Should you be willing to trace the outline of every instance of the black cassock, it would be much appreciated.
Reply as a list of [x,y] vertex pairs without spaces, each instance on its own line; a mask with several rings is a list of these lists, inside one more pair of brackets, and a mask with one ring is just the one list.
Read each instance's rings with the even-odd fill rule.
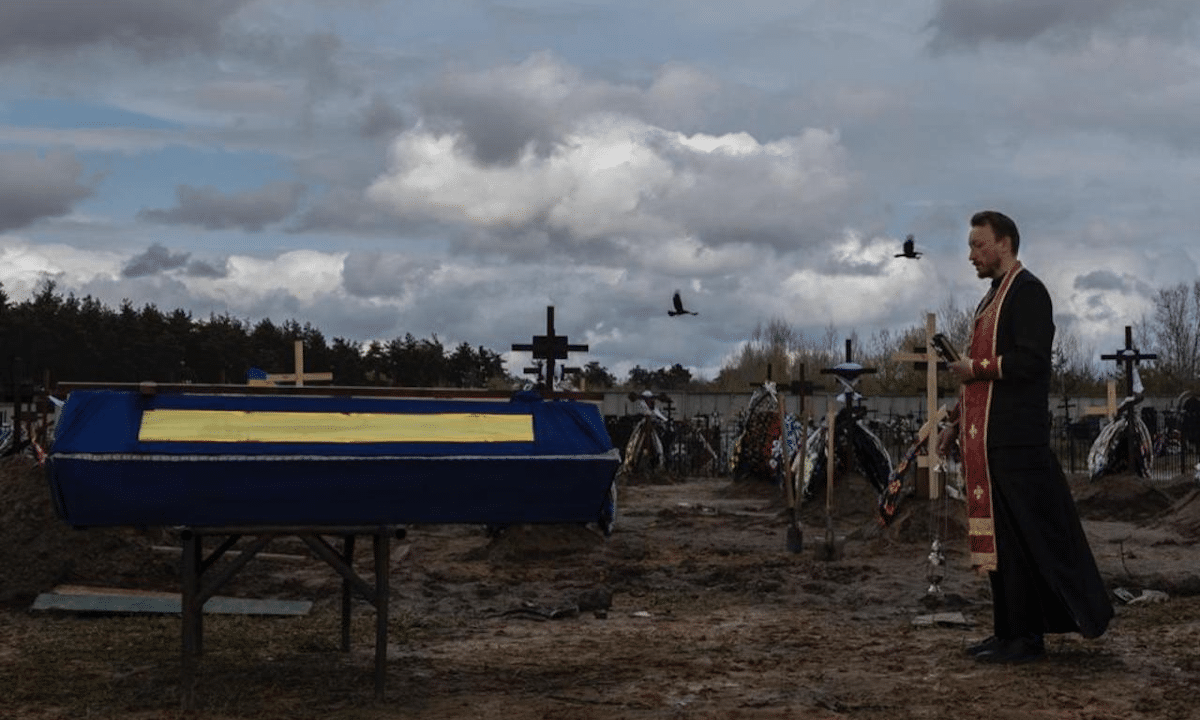
[[1051,299],[1042,282],[1023,269],[1004,298],[996,330],[996,354],[1001,360],[1002,376],[994,381],[987,442],[997,549],[997,570],[991,573],[996,637],[1004,638],[1030,634],[1078,632],[1089,639],[1103,634],[1114,612],[1081,523],[1066,479],[1050,444],[1049,384],[1054,330]]

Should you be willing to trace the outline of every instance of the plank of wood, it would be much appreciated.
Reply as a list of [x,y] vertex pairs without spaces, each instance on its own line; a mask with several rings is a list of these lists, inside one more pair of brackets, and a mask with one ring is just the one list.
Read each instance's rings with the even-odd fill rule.
[[962,612],[937,612],[930,614],[918,615],[912,622],[912,626],[923,627],[933,626],[952,627],[971,627],[974,623],[967,619]]
[[[255,555],[256,559],[260,559],[282,562],[306,563],[314,561],[314,557],[310,555],[302,555],[260,552]],[[392,563],[399,563],[408,555],[411,549],[411,545],[398,545],[392,550],[391,557]],[[171,546],[153,545],[150,550],[160,553],[182,555],[182,547]],[[225,553],[225,557],[231,558],[240,555],[240,551],[232,550]]]
[[130,595],[143,597],[164,598],[179,597],[179,593],[138,589],[95,586],[72,585],[65,584],[54,587],[51,592],[55,594],[66,595]]
[[[307,555],[285,554],[264,552],[260,552],[255,554],[256,559],[284,562],[310,562],[314,560],[313,556]],[[153,545],[150,550],[160,553],[182,555],[182,547],[172,546]],[[242,551],[234,550],[225,552],[224,557],[233,558],[240,555]]]
[[[52,592],[39,594],[30,609],[45,611],[52,610],[77,612],[175,614],[183,612],[180,594],[133,589],[75,586],[63,586],[55,588]],[[308,614],[312,605],[311,601],[236,598],[219,596],[214,596],[206,602],[203,609],[206,614],[274,615],[295,616]]]

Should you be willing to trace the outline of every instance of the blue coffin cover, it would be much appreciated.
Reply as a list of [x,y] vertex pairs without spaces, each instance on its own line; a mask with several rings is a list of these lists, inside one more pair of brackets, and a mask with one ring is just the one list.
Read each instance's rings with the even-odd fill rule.
[[[61,412],[47,466],[51,491],[59,516],[74,526],[136,526],[353,525],[441,523],[495,524],[596,522],[601,516],[619,461],[597,408],[587,403],[543,400],[527,392],[507,401],[277,395],[142,394],[130,391],[82,390],[71,393]],[[461,417],[485,416],[507,422],[531,428],[530,438],[493,440],[416,439],[356,441],[312,439],[279,441],[145,438],[142,423],[151,411],[190,411],[246,417],[250,423],[274,413],[309,413],[376,418],[394,413],[410,424],[450,414]]]

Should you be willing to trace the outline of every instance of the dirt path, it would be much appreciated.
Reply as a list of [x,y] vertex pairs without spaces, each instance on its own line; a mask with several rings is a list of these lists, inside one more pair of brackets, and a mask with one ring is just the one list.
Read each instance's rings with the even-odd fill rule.
[[[338,579],[324,565],[256,561],[221,594],[315,600],[311,614],[298,618],[211,616],[207,621],[196,717],[227,718],[750,718],[1196,718],[1195,688],[1200,680],[1200,603],[1192,517],[1186,488],[1161,491],[1087,488],[1077,494],[1102,572],[1113,588],[1165,590],[1167,601],[1120,604],[1110,632],[1095,642],[1053,635],[1047,661],[1019,667],[979,666],[963,654],[964,646],[991,633],[986,583],[966,570],[956,508],[910,500],[894,527],[880,533],[870,521],[870,500],[848,480],[838,500],[836,536],[845,538],[841,560],[816,559],[825,534],[820,501],[806,508],[804,552],[787,552],[780,503],[771,488],[710,480],[622,487],[618,529],[610,539],[582,527],[514,527],[494,539],[475,526],[415,527],[394,557],[386,703],[371,701],[373,613],[361,605],[354,622],[355,651],[338,653]],[[0,619],[0,716],[8,718],[108,717],[178,718],[179,620],[171,617],[50,615],[29,613],[27,592],[9,597]],[[172,563],[147,548],[165,539],[150,532],[67,530],[73,542],[109,547],[105,561],[75,566],[54,580],[177,590]],[[947,539],[947,568],[939,603],[930,602],[926,557],[934,528]],[[935,611],[961,614],[964,623],[916,625],[914,621]],[[280,543],[271,552],[300,553],[303,546]]]

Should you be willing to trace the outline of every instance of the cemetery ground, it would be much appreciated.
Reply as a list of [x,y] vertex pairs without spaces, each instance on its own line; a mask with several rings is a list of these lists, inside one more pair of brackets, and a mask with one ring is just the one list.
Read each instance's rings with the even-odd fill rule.
[[[62,718],[503,718],[510,720],[541,718],[1072,718],[1193,718],[1200,712],[1200,561],[1200,500],[1191,477],[1152,484],[1130,476],[1073,482],[1077,505],[1118,612],[1107,634],[1096,640],[1050,635],[1047,660],[1019,666],[985,666],[965,656],[965,646],[991,633],[987,582],[966,568],[960,503],[907,498],[894,524],[883,530],[873,521],[874,494],[857,475],[840,478],[834,496],[834,561],[817,557],[826,548],[825,501],[819,494],[801,507],[805,546],[798,554],[786,548],[786,516],[779,490],[766,484],[717,478],[648,478],[622,482],[617,530],[606,539],[593,528],[569,526],[512,527],[496,536],[472,526],[415,527],[393,547],[386,700],[372,698],[374,611],[363,601],[354,608],[352,652],[340,652],[340,577],[311,556],[300,542],[280,539],[266,549],[280,557],[256,558],[219,592],[225,596],[312,600],[311,611],[298,617],[208,615],[194,711],[180,711],[180,616],[59,613],[30,610],[35,597],[63,583],[179,592],[178,556],[162,548],[178,542],[164,529],[71,529],[54,517],[42,471],[29,458],[9,458],[0,479],[0,717],[22,720]],[[934,535],[945,540],[947,564],[941,595],[928,595],[927,556]],[[362,572],[370,573],[369,552],[362,552]]]

